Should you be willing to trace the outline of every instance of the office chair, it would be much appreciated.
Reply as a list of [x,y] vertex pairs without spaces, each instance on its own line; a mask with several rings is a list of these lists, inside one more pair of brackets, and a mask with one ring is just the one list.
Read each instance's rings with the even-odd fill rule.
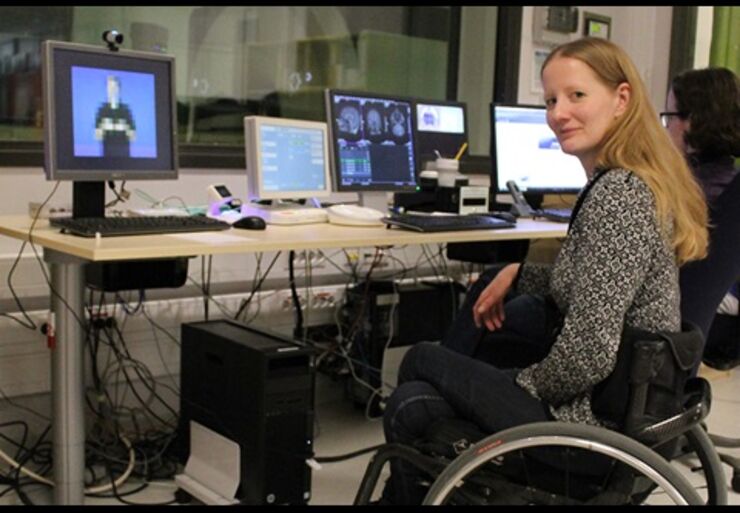
[[526,424],[487,436],[472,423],[458,419],[442,419],[431,425],[424,437],[411,445],[387,444],[379,450],[369,464],[355,499],[355,504],[367,504],[384,465],[390,458],[401,458],[425,472],[432,482],[424,503],[483,504],[641,504],[659,485],[676,504],[700,504],[704,502],[684,477],[664,459],[672,454],[680,436],[684,434],[701,461],[706,478],[709,504],[727,504],[727,493],[722,466],[708,437],[699,424],[709,411],[711,390],[705,379],[690,376],[694,364],[700,359],[703,339],[698,328],[685,323],[682,333],[625,332],[618,355],[616,369],[598,393],[594,392],[593,405],[620,406],[608,418],[619,421],[619,430],[559,422],[546,422]]
[[[740,172],[718,198],[715,208],[710,211],[710,234],[709,253],[706,259],[689,263],[682,268],[680,273],[681,305],[682,318],[695,324],[702,332],[706,340],[718,307],[723,298],[734,282],[740,278]],[[733,468],[732,487],[736,492],[740,492],[740,459],[720,453],[720,458]],[[718,447],[736,448],[740,446],[740,440],[710,434],[711,441]]]

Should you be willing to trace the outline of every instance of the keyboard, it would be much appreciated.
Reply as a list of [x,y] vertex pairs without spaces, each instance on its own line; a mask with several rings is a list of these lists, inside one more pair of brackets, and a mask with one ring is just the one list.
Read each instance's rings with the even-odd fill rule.
[[565,223],[569,223],[572,215],[572,209],[568,208],[544,208],[546,209],[541,209],[535,212],[535,217],[542,217],[548,220]]
[[515,227],[515,223],[500,219],[483,215],[428,215],[406,214],[393,214],[380,220],[390,226],[397,226],[405,229],[423,232],[455,231],[489,229],[510,228]]
[[139,216],[135,217],[83,218],[68,218],[50,219],[50,225],[60,228],[62,232],[85,237],[95,237],[98,232],[102,237],[110,236],[116,236],[160,234],[183,232],[213,231],[230,229],[230,225],[226,222],[202,216]]

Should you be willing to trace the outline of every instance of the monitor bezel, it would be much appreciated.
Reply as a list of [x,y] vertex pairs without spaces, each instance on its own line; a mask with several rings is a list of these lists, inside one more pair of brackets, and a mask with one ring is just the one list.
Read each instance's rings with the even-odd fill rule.
[[[175,70],[175,56],[164,54],[121,49],[115,52],[103,47],[61,41],[45,40],[42,45],[42,83],[44,103],[44,147],[45,173],[47,180],[69,180],[81,182],[92,182],[116,180],[164,180],[177,179],[179,174],[178,141],[176,113]],[[56,65],[55,50],[63,50],[104,57],[119,57],[160,62],[168,65],[170,114],[169,119],[171,126],[166,131],[170,136],[171,166],[165,169],[148,168],[134,169],[77,169],[62,167],[59,162],[58,148],[59,144],[56,127],[57,119],[55,107],[63,99],[58,97],[59,89],[56,85],[55,69]]]
[[[303,199],[328,197],[333,191],[330,169],[331,163],[329,153],[329,147],[330,143],[327,122],[265,116],[245,116],[244,121],[245,145],[247,173],[247,192],[249,200],[278,200]],[[261,133],[260,128],[263,124],[320,130],[323,136],[324,180],[325,186],[323,190],[284,191],[265,191],[262,180],[263,174],[259,157],[259,149],[261,145]]]
[[[543,105],[538,105],[504,102],[492,102],[490,105],[490,116],[491,136],[490,145],[491,163],[492,167],[491,172],[491,179],[497,193],[509,193],[505,183],[499,184],[498,173],[496,134],[496,122],[495,111],[496,107],[503,107],[533,109],[546,112],[546,107]],[[538,188],[528,187],[524,195],[561,194],[577,194],[581,191],[583,187],[576,188],[572,187],[548,187]],[[586,176],[584,170],[584,186],[586,182]]]
[[[469,130],[467,102],[455,100],[435,100],[416,98],[414,106],[415,142],[415,149],[417,157],[417,176],[423,164],[422,160],[424,157],[420,151],[419,140],[423,134],[435,134],[438,136],[455,136],[462,137],[466,143],[469,139]],[[417,105],[424,105],[461,107],[463,110],[463,126],[464,132],[461,134],[456,134],[445,132],[439,132],[421,131],[418,127],[418,112]],[[453,158],[456,155],[443,155],[443,157]]]
[[[384,94],[353,90],[333,89],[325,89],[326,122],[328,127],[330,139],[330,150],[332,167],[331,172],[334,190],[338,192],[409,192],[418,190],[418,157],[416,149],[415,131],[416,133],[414,98],[406,96]],[[363,98],[407,102],[410,106],[411,114],[410,118],[411,128],[410,140],[412,145],[414,171],[412,175],[414,180],[414,184],[402,185],[342,185],[340,178],[340,166],[338,150],[338,140],[334,136],[334,127],[333,123],[335,112],[333,99],[334,95],[353,96]]]

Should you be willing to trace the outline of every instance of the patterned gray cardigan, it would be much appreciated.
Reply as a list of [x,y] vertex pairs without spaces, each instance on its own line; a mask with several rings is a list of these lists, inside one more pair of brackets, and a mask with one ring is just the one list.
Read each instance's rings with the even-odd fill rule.
[[551,265],[526,263],[521,266],[515,285],[517,292],[550,294],[564,317],[563,326],[549,353],[543,360],[524,369],[517,375],[516,382],[533,396],[545,402],[556,419],[561,421],[602,425],[591,410],[591,394],[594,386],[608,376],[614,368],[623,324],[651,331],[680,329],[678,270],[673,250],[659,227],[652,193],[646,183],[633,173],[623,169],[613,169],[595,174],[582,193],[581,204],[556,261]]

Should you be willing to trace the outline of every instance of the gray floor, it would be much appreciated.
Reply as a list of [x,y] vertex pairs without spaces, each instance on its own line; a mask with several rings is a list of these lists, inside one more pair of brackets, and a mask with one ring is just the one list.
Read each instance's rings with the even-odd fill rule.
[[[367,420],[364,411],[356,408],[344,399],[341,387],[325,378],[320,378],[317,387],[317,418],[315,442],[316,456],[323,457],[348,453],[383,442],[382,427],[380,420]],[[371,454],[345,461],[322,465],[322,468],[313,472],[313,480],[311,505],[351,505]],[[727,436],[740,437],[740,412],[739,408],[740,368],[730,373],[710,373],[706,375],[712,384],[713,398],[712,409],[707,422],[710,432]],[[151,484],[145,491],[126,497],[132,503],[164,503],[172,500],[175,486],[172,481]],[[680,469],[697,488],[700,494],[704,496],[702,476],[689,470],[690,461],[674,463],[675,467]],[[120,504],[112,499],[100,499],[86,498],[86,504]],[[729,503],[740,506],[740,494],[729,491]],[[661,504],[668,500],[659,494],[650,499],[651,503]],[[731,449],[724,451],[740,458],[740,449]],[[16,503],[9,496],[2,503]],[[728,484],[731,477],[729,470],[726,466]],[[42,498],[39,503],[48,503]]]

